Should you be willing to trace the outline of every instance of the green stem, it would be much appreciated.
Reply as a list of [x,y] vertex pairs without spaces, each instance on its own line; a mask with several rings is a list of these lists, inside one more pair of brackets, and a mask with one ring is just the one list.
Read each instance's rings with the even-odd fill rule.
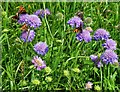
[[[46,13],[45,15],[45,19],[48,29],[49,32],[51,37],[52,37],[52,40],[54,38],[51,32],[51,31],[48,21],[47,22]],[[46,9],[45,6],[45,2],[43,2],[44,11]],[[46,33],[45,32],[45,34],[46,34]]]
[[101,81],[101,89],[102,87],[102,83],[103,79],[102,74],[102,67],[100,67],[100,71]]
[[6,27],[7,19],[6,19],[8,16],[8,6],[9,2],[6,2],[6,16],[4,22],[3,23],[5,29]]

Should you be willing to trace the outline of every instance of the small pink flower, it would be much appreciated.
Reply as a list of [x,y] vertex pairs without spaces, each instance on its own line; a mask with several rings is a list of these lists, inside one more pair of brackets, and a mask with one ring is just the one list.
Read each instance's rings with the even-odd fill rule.
[[33,60],[32,61],[32,62],[37,69],[38,70],[40,70],[46,67],[46,65],[44,61],[39,57],[38,56],[34,56]]
[[92,82],[88,82],[87,84],[86,82],[86,86],[85,89],[92,89],[93,82],[92,84]]

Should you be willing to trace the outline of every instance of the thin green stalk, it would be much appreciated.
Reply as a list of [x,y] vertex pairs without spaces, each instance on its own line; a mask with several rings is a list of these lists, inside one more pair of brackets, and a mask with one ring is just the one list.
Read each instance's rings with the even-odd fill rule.
[[[6,2],[6,19],[8,16],[8,6],[9,2]],[[5,24],[3,24],[4,26],[5,29],[6,27],[7,20],[5,19],[3,23]]]
[[[53,35],[52,35],[50,27],[46,17],[46,13],[45,15],[45,19],[48,29],[48,30],[50,34],[52,39],[54,39]],[[45,2],[43,2],[44,11],[46,9],[45,6]],[[46,34],[46,33],[45,32],[45,34]]]
[[103,78],[102,73],[102,67],[100,67],[100,72],[101,84],[101,89],[102,87]]

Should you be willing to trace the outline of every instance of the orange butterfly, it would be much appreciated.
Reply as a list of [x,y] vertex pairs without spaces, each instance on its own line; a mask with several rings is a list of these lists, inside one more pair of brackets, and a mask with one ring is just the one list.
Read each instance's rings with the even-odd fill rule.
[[28,31],[28,27],[27,24],[24,24],[21,28],[22,31]]
[[83,12],[79,11],[75,14],[82,19],[83,22]]
[[[72,31],[76,32],[74,33],[81,32],[82,32],[82,26],[81,25]],[[82,19],[83,22],[83,12],[78,11],[76,14],[76,15]]]
[[82,32],[82,27],[81,26],[73,30],[75,33]]
[[17,15],[12,16],[12,19],[18,20],[19,18],[18,13],[15,14]]
[[27,13],[24,7],[22,6],[20,6],[18,13],[19,14],[26,14]]
[[12,19],[18,20],[19,19],[19,15],[22,14],[26,14],[27,13],[24,7],[22,6],[21,5],[17,13],[15,13],[17,14],[13,16]]

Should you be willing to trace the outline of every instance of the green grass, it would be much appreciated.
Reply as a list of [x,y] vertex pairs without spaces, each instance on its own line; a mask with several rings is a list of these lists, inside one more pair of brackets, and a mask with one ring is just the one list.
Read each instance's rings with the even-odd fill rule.
[[[91,2],[48,2],[43,2],[45,3],[39,2],[35,3],[27,2],[20,3],[10,2],[3,2],[2,5],[2,12],[7,13],[4,15],[2,15],[2,34],[0,37],[0,43],[2,43],[2,68],[1,66],[2,72],[2,90],[18,90],[22,89],[37,90],[46,90],[44,89],[55,90],[59,89],[74,90],[78,89],[81,90],[85,90],[85,84],[89,81],[93,82],[93,91],[95,85],[99,85],[102,90],[120,90],[120,67],[115,67],[111,65],[104,65],[104,67],[99,69],[95,67],[93,62],[90,60],[89,56],[92,54],[100,54],[104,51],[101,45],[101,42],[97,42],[93,40],[90,43],[80,42],[75,39],[75,33],[69,30],[73,29],[67,25],[67,21],[74,16],[77,11],[80,10],[84,12],[84,18],[91,17],[93,21],[91,25],[93,30],[92,35],[93,35],[97,28],[103,28],[107,30],[110,34],[113,39],[117,42],[117,48],[116,52],[120,58],[120,32],[114,27],[119,24],[120,16],[120,3],[108,2],[107,3],[103,2],[89,3]],[[20,33],[21,35],[20,25],[15,22],[12,22],[11,17],[13,15],[17,12],[18,8],[16,8],[21,5],[23,5],[29,14],[33,14],[36,10],[41,9],[47,8],[51,10],[51,15],[46,17],[42,19],[42,26],[35,30],[36,34],[35,39],[29,43],[25,43],[20,40]],[[44,69],[40,71],[29,67],[32,65],[31,61],[33,56],[37,55],[33,49],[33,45],[40,41],[44,41],[48,44],[49,48],[48,53],[44,56],[40,56],[52,70],[51,73],[47,74]],[[61,20],[57,20],[56,14],[59,12],[63,13],[64,18]],[[38,85],[34,85],[32,81],[37,78],[41,83]],[[75,73],[72,68],[80,68],[80,73]],[[64,70],[68,70],[70,74],[67,78],[64,74]],[[48,83],[45,79],[49,76],[52,77],[52,81]],[[110,13],[105,11],[110,10]],[[3,30],[7,28],[7,31]]]

